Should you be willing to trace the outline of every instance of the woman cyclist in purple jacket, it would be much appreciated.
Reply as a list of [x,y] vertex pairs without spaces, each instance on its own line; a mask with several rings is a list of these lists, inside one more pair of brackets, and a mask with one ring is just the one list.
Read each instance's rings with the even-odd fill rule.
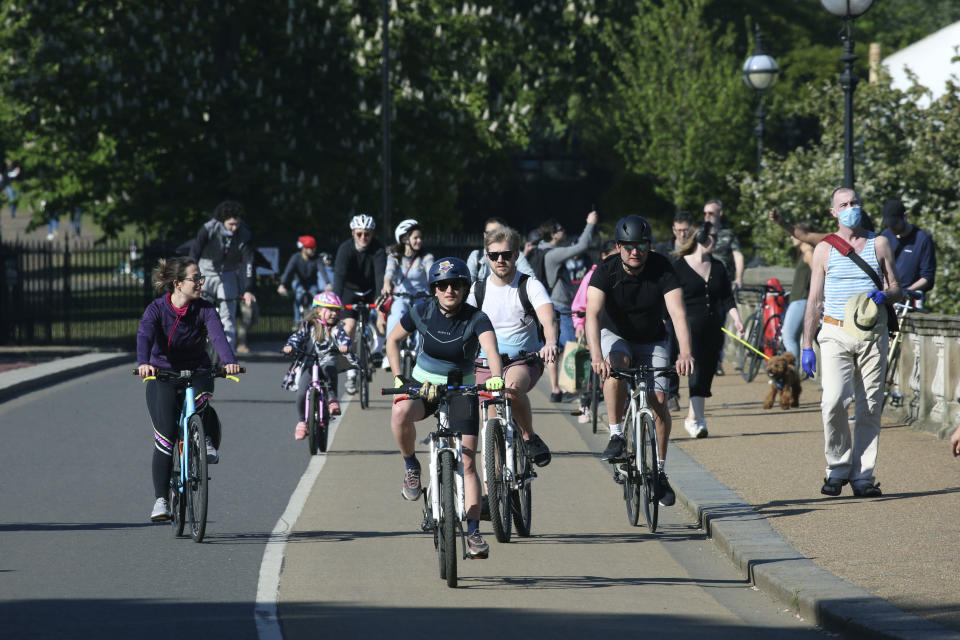
[[[137,336],[138,371],[141,378],[155,375],[158,369],[177,371],[185,370],[208,371],[213,368],[205,349],[206,338],[209,336],[228,374],[237,374],[241,370],[226,338],[216,307],[200,298],[204,280],[195,261],[188,257],[178,257],[160,261],[153,272],[154,289],[162,295],[147,306],[140,323]],[[146,381],[146,402],[154,427],[155,447],[152,466],[152,473],[156,499],[151,515],[152,521],[164,521],[170,518],[167,496],[171,471],[172,449],[176,434],[183,390],[172,383],[159,380]],[[213,378],[208,376],[193,377],[196,404],[198,411],[212,398]],[[220,433],[217,425],[206,437],[208,463],[218,463]]]

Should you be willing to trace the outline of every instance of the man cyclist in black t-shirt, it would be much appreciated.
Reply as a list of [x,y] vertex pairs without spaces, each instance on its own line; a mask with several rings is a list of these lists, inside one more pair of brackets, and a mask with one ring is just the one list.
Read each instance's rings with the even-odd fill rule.
[[[649,223],[639,215],[630,215],[617,221],[615,233],[617,253],[607,258],[598,266],[590,280],[587,294],[586,329],[593,370],[604,380],[604,397],[609,416],[611,438],[601,458],[610,462],[626,456],[626,444],[621,423],[626,399],[626,382],[609,376],[611,367],[626,368],[643,364],[656,367],[669,366],[669,349],[663,320],[667,311],[673,323],[679,347],[676,369],[680,375],[691,375],[694,366],[688,325],[680,286],[670,262],[666,257],[651,251],[652,233]],[[670,506],[675,503],[675,495],[663,471],[671,428],[671,418],[665,400],[668,385],[665,378],[656,376],[648,399],[655,416],[659,444],[660,484],[655,493],[661,505]]]

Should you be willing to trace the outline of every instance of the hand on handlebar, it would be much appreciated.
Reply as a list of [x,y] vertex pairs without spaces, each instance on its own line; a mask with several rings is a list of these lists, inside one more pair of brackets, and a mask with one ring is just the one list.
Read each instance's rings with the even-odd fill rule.
[[548,364],[557,361],[558,357],[558,348],[556,344],[546,345],[540,349],[539,354],[543,361]]
[[485,389],[488,391],[501,391],[504,387],[504,381],[502,377],[498,376],[494,376],[485,381]]
[[225,371],[228,375],[235,375],[241,373],[241,368],[239,364],[227,364],[223,366]]
[[605,360],[602,359],[598,360],[594,360],[590,363],[593,370],[599,377],[601,381],[605,381],[610,375],[610,364]]
[[293,352],[293,348],[289,345],[285,345],[282,350],[283,353],[288,355]]
[[138,368],[138,373],[141,379],[152,376],[155,376],[157,369],[151,365],[147,364],[141,364]]

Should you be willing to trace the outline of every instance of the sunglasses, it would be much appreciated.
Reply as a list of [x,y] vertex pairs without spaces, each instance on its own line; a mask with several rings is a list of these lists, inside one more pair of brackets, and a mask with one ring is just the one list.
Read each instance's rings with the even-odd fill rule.
[[633,253],[635,251],[644,252],[648,251],[650,247],[650,243],[646,242],[641,242],[637,243],[622,243],[618,246],[625,250],[629,253]]
[[494,252],[488,251],[487,256],[491,262],[497,262],[502,258],[506,263],[513,259],[514,255],[514,251],[506,251]]
[[464,289],[466,284],[462,280],[456,279],[458,280],[446,280],[435,283],[434,286],[437,290],[442,291],[446,291],[451,288],[458,291]]
[[184,278],[184,281],[191,281],[195,283],[196,284],[200,284],[204,282],[206,278],[202,276],[196,276],[192,278]]
[[356,231],[355,234],[358,237],[368,237],[372,236],[372,232],[368,231]]

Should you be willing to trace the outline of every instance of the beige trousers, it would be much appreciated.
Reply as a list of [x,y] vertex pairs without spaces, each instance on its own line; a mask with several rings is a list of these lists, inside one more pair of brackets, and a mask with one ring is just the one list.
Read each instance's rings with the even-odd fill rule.
[[[824,323],[818,335],[821,356],[822,414],[825,441],[826,477],[848,480],[855,488],[875,483],[874,473],[878,452],[878,444],[881,427],[882,400],[888,348],[888,336],[886,330],[871,341],[856,340],[838,326]],[[848,421],[850,402],[854,404],[854,422]]]

